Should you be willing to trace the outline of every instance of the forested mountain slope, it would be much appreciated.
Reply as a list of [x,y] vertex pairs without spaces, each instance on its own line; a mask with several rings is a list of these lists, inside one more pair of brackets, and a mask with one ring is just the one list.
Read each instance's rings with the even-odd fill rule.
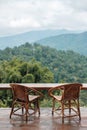
[[58,50],[66,50],[64,51],[69,50],[73,50],[74,52],[78,52],[79,53],[87,56],[87,32],[82,32],[84,33],[72,34],[63,34],[55,36],[50,37],[43,39],[37,41],[37,43],[41,44],[42,45],[51,46],[49,47],[56,48]]
[[[18,47],[14,47],[13,49],[9,48],[6,48],[4,51],[0,50],[0,62],[2,66],[3,62],[7,63],[5,62],[7,61],[9,62],[14,59],[14,63],[15,63],[15,59],[20,59],[20,60],[28,62],[34,59],[37,61],[38,61],[44,66],[48,67],[50,70],[54,75],[54,82],[77,82],[86,83],[87,81],[87,57],[84,56],[79,54],[72,51],[59,51],[55,49],[48,47],[37,44],[32,45],[28,43],[25,43],[25,44]],[[11,71],[11,68],[10,69]]]
[[25,42],[29,42],[32,43],[37,41],[38,40],[48,37],[62,34],[71,33],[77,33],[79,32],[75,31],[70,30],[72,31],[66,30],[56,30],[58,29],[52,30],[47,30],[43,29],[45,30],[35,30],[37,31],[33,30],[35,31],[26,32],[14,35],[8,36],[6,36],[0,37],[0,49],[6,49],[4,48],[9,47],[13,48],[13,47],[21,45],[25,43]]

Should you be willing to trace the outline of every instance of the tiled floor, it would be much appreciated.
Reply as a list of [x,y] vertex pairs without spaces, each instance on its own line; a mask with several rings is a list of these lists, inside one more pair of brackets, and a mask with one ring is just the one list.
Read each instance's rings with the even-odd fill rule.
[[26,122],[27,121],[22,120],[21,118],[16,116],[12,117],[12,119],[9,119],[10,108],[0,108],[0,130],[87,130],[87,108],[81,108],[81,116],[82,118],[80,123],[78,119],[79,118],[74,118],[70,120],[66,118],[64,121],[64,123],[62,123],[62,121],[60,117],[57,117],[59,116],[55,114],[54,117],[52,117],[51,112],[51,108],[41,108],[41,114],[39,118],[36,114],[35,118],[34,116],[30,118],[30,120]]

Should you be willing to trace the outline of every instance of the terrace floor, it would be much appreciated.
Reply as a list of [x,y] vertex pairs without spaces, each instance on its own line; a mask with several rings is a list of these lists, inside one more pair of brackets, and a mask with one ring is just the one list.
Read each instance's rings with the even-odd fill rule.
[[0,108],[0,130],[87,130],[87,108],[81,108],[81,116],[82,118],[80,122],[79,121],[77,117],[73,117],[75,118],[68,120],[70,119],[65,118],[64,123],[62,123],[61,117],[58,117],[58,115],[54,114],[54,117],[52,117],[51,112],[51,108],[41,108],[41,114],[39,118],[37,115],[33,117],[33,115],[29,121],[27,121],[27,122],[20,118],[21,117],[15,116],[11,118],[13,119],[9,119],[10,108]]

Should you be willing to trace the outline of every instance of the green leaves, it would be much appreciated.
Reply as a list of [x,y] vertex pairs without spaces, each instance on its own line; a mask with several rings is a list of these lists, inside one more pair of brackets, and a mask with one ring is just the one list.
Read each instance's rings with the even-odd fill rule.
[[[1,69],[0,70],[2,75],[0,75],[0,78],[1,82],[9,83],[13,82],[20,83],[22,82],[25,83],[23,82],[28,83],[37,83],[46,82],[44,83],[48,82],[52,82],[54,81],[53,74],[48,68],[44,66],[39,62],[38,62],[35,60],[34,59],[29,62],[18,60],[20,59],[14,59],[16,60],[12,59],[14,60],[4,62],[3,60],[2,64],[0,64]],[[3,72],[5,73],[2,73]]]

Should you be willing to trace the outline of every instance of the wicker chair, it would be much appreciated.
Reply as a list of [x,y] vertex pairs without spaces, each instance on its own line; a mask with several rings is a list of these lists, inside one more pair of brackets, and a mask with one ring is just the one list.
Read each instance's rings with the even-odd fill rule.
[[[28,88],[22,85],[14,83],[11,83],[10,85],[12,88],[13,99],[12,106],[10,114],[10,119],[12,115],[16,115],[24,117],[23,116],[26,118],[26,122],[28,118],[30,115],[37,113],[35,112],[38,112],[40,116],[39,98],[43,96],[43,94],[35,89],[33,88]],[[22,109],[21,113],[19,113],[21,108],[21,111]]]
[[[66,84],[62,85],[52,88],[48,91],[49,95],[51,96],[53,100],[52,114],[53,116],[54,112],[58,112],[58,114],[61,114],[62,116],[62,120],[63,122],[65,117],[70,117],[68,118],[76,116],[80,117],[79,118],[80,121],[81,119],[80,111],[79,96],[80,90],[82,86],[82,84],[78,83],[74,83],[70,84]],[[64,109],[68,109],[69,111],[69,113],[67,114],[65,116],[65,112],[66,114],[67,112],[68,111]],[[55,105],[56,102],[59,103],[57,107]],[[59,113],[58,109],[59,111],[60,109],[60,113]]]

